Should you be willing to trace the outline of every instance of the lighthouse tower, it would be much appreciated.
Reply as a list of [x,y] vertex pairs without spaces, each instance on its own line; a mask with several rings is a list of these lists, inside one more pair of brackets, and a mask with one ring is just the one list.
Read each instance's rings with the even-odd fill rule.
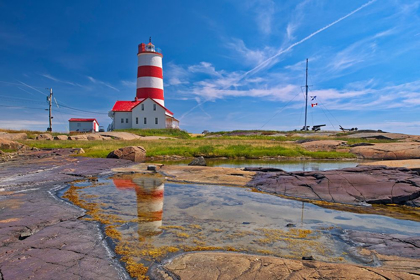
[[149,43],[147,44],[141,43],[138,47],[138,60],[137,83],[137,88],[136,95],[137,99],[141,99],[150,98],[152,99],[164,107],[163,75],[162,66],[162,58],[163,56],[158,48],[157,50],[151,42],[151,38],[149,38]]

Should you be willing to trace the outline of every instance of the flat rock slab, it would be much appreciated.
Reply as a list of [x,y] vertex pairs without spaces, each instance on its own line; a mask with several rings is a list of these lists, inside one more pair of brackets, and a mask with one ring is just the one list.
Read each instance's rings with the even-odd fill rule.
[[[315,261],[308,261],[294,260],[265,256],[237,254],[233,253],[201,252],[182,255],[177,257],[167,264],[163,265],[167,272],[157,270],[153,272],[154,279],[211,280],[215,279],[222,280],[239,279],[244,280],[265,279],[263,280],[276,279],[384,279],[420,279],[417,273],[394,271],[382,268],[361,266],[345,264],[326,263]],[[170,273],[174,276],[169,278]]]
[[360,166],[360,167],[314,172],[287,172],[283,171],[273,172],[258,172],[254,178],[248,185],[262,191],[283,195],[289,197],[358,205],[367,203],[372,204],[397,204],[417,206],[418,200],[420,196],[420,177],[417,172],[404,168],[388,168],[384,166]]
[[413,138],[417,139],[418,137],[410,135],[398,133],[375,132],[368,132],[364,133],[360,132],[361,133],[353,133],[345,136],[343,137],[350,138],[356,138],[375,139],[381,139],[398,140],[402,140],[406,139]]
[[54,187],[63,186],[77,179],[84,178],[92,178],[102,172],[108,171],[113,167],[127,166],[130,161],[70,157],[71,149],[29,152],[18,156],[12,160],[1,164],[0,177],[0,279],[130,279],[125,271],[115,259],[105,245],[104,240],[97,223],[80,219],[84,215],[84,211],[56,198]]
[[354,147],[349,151],[352,153],[363,159],[392,160],[415,159],[420,159],[420,142],[399,142],[395,143],[376,143],[372,146],[360,146]]
[[[167,181],[183,183],[210,184],[237,186],[243,187],[250,181],[251,181],[256,172],[251,172],[242,170],[235,168],[214,167],[200,166],[182,166],[172,165],[156,164],[156,171],[164,176]],[[147,168],[147,164],[138,164],[138,165],[122,168],[115,168],[111,171],[122,173],[127,173],[146,172]]]
[[301,146],[307,150],[312,151],[334,151],[338,149],[338,148],[342,148],[346,146],[347,142],[346,141],[336,140],[319,140],[315,141],[311,141],[302,143]]
[[102,132],[97,134],[107,137],[110,137],[117,140],[136,140],[141,138],[142,137],[135,134],[126,132]]
[[369,162],[365,162],[358,165],[369,165],[367,166],[381,165],[389,167],[402,167],[406,168],[420,172],[420,159],[411,159],[407,160],[388,160]]

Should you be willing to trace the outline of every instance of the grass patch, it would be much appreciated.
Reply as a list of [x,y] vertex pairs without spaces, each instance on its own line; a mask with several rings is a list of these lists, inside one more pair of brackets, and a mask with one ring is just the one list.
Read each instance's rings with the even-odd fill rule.
[[185,131],[177,129],[121,129],[119,130],[114,130],[117,132],[127,132],[135,134],[141,136],[163,136],[180,138],[185,139],[190,137],[189,133]]

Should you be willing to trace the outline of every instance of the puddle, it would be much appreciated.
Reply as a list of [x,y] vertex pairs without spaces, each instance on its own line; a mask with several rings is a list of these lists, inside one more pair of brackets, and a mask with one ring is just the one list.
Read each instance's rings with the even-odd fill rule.
[[[278,168],[282,169],[287,172],[296,171],[319,171],[354,167],[363,162],[362,161],[348,160],[343,161],[331,160],[293,160],[267,160],[237,159],[206,159],[207,166],[218,167],[243,168],[244,167],[265,167]],[[181,165],[188,165],[192,160],[182,160],[180,161],[159,161],[159,163]]]
[[342,231],[347,229],[383,233],[396,233],[413,236],[418,235],[420,226],[419,222],[400,220],[384,216],[359,214],[327,209],[308,203],[285,199],[276,196],[254,192],[246,188],[166,183],[160,178],[136,174],[125,174],[102,178],[95,182],[77,182],[61,195],[87,210],[92,218],[105,224],[106,234],[114,239],[116,253],[121,255],[131,275],[138,277],[147,270],[143,265],[148,266],[174,254],[187,251],[219,250],[226,251],[234,251],[301,259],[303,257],[312,256],[318,261],[360,263],[349,251],[352,247],[340,238]]

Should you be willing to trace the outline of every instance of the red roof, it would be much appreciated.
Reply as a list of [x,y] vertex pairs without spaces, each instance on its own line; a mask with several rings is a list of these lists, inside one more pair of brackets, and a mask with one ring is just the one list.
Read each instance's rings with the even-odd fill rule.
[[69,122],[91,122],[96,121],[98,124],[98,121],[94,118],[85,119],[81,118],[73,118],[69,119]]
[[135,107],[143,101],[143,100],[139,101],[117,101],[112,109],[112,111],[125,112],[131,112],[134,107]]
[[[135,101],[117,101],[112,109],[112,111],[117,112],[131,112],[133,108],[140,104],[140,103],[149,98],[146,98],[141,100]],[[172,115],[173,115],[173,113],[162,105],[151,98],[150,99],[152,100],[161,107],[168,113]]]

